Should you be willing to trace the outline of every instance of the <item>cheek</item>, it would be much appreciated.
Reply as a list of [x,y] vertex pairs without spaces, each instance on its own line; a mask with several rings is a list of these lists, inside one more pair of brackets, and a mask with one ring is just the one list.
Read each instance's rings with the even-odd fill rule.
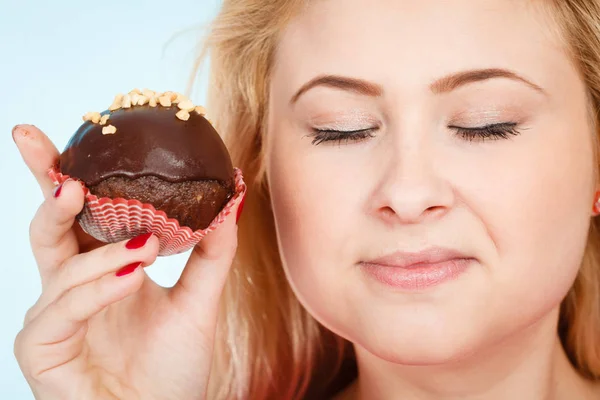
[[[582,123],[573,125],[574,120],[563,117],[536,126],[535,131],[524,131],[515,146],[506,146],[508,154],[494,153],[478,171],[476,185],[470,185],[467,196],[473,200],[468,202],[484,225],[496,255],[489,272],[498,290],[491,306],[508,317],[517,310],[530,314],[522,317],[531,319],[533,314],[539,315],[557,306],[569,289],[577,273],[585,247],[590,220],[594,185],[592,171],[593,156],[587,126]],[[583,115],[580,121],[586,121]],[[521,305],[529,304],[525,309]]]
[[353,253],[356,249],[353,244],[356,238],[353,234],[360,209],[361,196],[351,173],[347,173],[345,166],[321,156],[314,156],[319,152],[305,143],[300,144],[306,148],[299,150],[299,143],[282,137],[272,142],[273,150],[268,157],[268,176],[272,206],[275,219],[281,257],[287,277],[297,296],[306,308],[318,319],[326,318],[334,309],[339,308],[339,300],[342,295],[337,289],[344,286],[339,284],[344,277],[348,277],[348,270],[353,268]]

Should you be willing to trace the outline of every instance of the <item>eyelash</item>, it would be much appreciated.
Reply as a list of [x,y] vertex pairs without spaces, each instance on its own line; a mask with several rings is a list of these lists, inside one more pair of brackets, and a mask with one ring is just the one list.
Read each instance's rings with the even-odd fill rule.
[[[521,133],[517,128],[518,123],[510,122],[486,125],[481,127],[467,128],[449,125],[449,128],[455,130],[458,135],[469,141],[477,139],[482,141],[489,140],[495,140],[506,139],[510,136],[515,136]],[[374,137],[374,134],[378,127],[374,127],[359,130],[347,131],[328,129],[321,129],[313,128],[314,134],[313,145],[318,145],[324,142],[335,142],[339,143],[348,142],[356,142]]]
[[348,131],[328,129],[320,129],[314,128],[314,138],[312,142],[313,145],[318,145],[324,142],[336,142],[340,143],[347,142],[355,142],[374,137],[374,133],[378,128],[376,127],[357,130]]
[[449,126],[450,129],[454,129],[457,133],[459,135],[469,141],[479,138],[482,142],[486,140],[495,140],[506,139],[510,136],[515,136],[521,133],[517,128],[518,123],[510,122],[506,122],[504,123],[499,123],[487,125],[482,127],[466,128],[455,126]]

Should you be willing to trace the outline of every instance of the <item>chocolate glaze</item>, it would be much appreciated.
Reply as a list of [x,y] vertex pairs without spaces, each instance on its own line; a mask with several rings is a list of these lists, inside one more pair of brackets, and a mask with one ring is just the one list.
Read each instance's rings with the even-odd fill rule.
[[175,115],[179,110],[176,105],[169,107],[151,107],[147,105],[112,111],[106,125],[116,126],[116,133],[104,135],[100,123],[85,122],[76,132],[67,145],[60,157],[59,166],[62,173],[79,179],[89,186],[94,185],[109,177],[125,177],[133,179],[143,176],[156,176],[166,181],[176,183],[186,181],[213,180],[232,183],[234,174],[232,163],[224,143],[212,125],[202,116],[192,111],[187,121],[180,120]]

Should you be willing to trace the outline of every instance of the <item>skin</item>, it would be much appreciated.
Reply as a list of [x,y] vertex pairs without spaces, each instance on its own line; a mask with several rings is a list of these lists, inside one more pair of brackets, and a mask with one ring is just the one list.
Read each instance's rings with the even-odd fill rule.
[[[452,2],[408,1],[329,0],[312,3],[282,34],[272,78],[266,160],[280,249],[286,273],[300,301],[323,324],[355,344],[360,378],[338,397],[342,399],[596,399],[600,389],[580,377],[566,359],[556,335],[558,307],[576,275],[583,252],[595,191],[600,189],[592,172],[591,130],[586,109],[585,88],[572,63],[560,47],[544,14],[524,2],[456,0]],[[15,142],[46,197],[31,224],[31,242],[42,282],[42,295],[26,316],[23,328],[15,340],[15,355],[37,399],[125,398],[130,399],[205,398],[219,298],[236,246],[236,226],[232,217],[207,237],[191,255],[180,281],[172,288],[159,288],[140,269],[120,278],[114,272],[133,261],[152,264],[158,251],[156,238],[150,238],[144,247],[132,250],[119,243],[104,246],[85,235],[74,221],[83,204],[83,193],[75,182],[68,182],[56,198],[46,172],[59,153],[40,129],[24,124],[12,131]],[[476,259],[466,272],[450,282],[417,291],[392,289],[364,274],[357,263],[395,251],[417,251],[432,245],[455,248]],[[535,84],[543,93],[518,80],[495,77],[451,89],[431,84],[450,74],[481,68],[507,68]],[[381,87],[379,96],[321,86],[306,91],[291,105],[290,100],[305,83],[326,73],[366,80]],[[472,127],[508,121],[516,122],[519,134],[508,139],[467,141],[448,126]],[[359,129],[378,126],[372,137],[360,142],[311,144],[312,128]]]
[[151,265],[157,257],[160,244],[154,235],[140,248],[128,248],[125,242],[104,245],[84,233],[74,219],[82,208],[85,195],[76,181],[66,181],[56,198],[53,185],[46,173],[58,156],[58,151],[43,132],[31,125],[19,125],[13,131],[13,138],[24,160],[42,189],[45,199],[31,223],[30,241],[42,282],[42,292],[38,300],[27,312],[22,329],[15,339],[14,351],[20,367],[37,400],[114,399],[204,399],[208,382],[220,295],[237,245],[237,227],[235,217],[240,199],[231,214],[217,229],[206,236],[191,253],[180,279],[172,288],[164,288],[154,283],[140,267],[128,275],[117,276],[116,272],[128,264],[141,262],[143,267]]
[[[559,305],[574,281],[584,252],[595,191],[599,189],[593,171],[592,134],[584,83],[560,42],[547,15],[532,2],[490,0],[453,2],[382,0],[330,0],[313,3],[283,31],[271,81],[266,162],[279,245],[286,274],[299,300],[320,323],[354,343],[360,372],[358,381],[341,396],[348,399],[548,399],[597,398],[600,389],[579,376],[567,360],[556,335]],[[397,251],[418,251],[434,245],[456,249],[475,259],[464,273],[452,281],[416,290],[403,290],[384,285],[363,272],[358,263]],[[465,139],[449,126],[472,127],[513,122],[518,133],[506,139]],[[528,81],[504,77],[473,79],[457,88],[442,87],[439,79],[466,71],[492,68],[508,70]],[[358,89],[322,84],[295,96],[306,83],[325,74],[363,80],[378,87],[381,93],[358,93]],[[315,145],[313,128],[356,130],[376,127],[372,137],[357,141],[325,142]]]

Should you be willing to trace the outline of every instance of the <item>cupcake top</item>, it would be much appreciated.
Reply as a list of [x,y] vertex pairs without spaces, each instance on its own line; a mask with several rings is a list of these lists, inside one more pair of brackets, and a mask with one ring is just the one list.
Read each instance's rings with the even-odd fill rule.
[[109,177],[125,177],[133,179],[145,176],[154,176],[173,183],[188,181],[213,180],[230,183],[233,179],[234,171],[229,154],[221,138],[205,115],[204,108],[195,106],[191,101],[180,94],[172,92],[157,93],[149,90],[135,90],[125,95],[117,95],[109,109],[101,113],[95,112],[88,113],[83,117],[84,121],[68,143],[59,160],[59,167],[62,173],[80,179],[88,186],[92,186]]

